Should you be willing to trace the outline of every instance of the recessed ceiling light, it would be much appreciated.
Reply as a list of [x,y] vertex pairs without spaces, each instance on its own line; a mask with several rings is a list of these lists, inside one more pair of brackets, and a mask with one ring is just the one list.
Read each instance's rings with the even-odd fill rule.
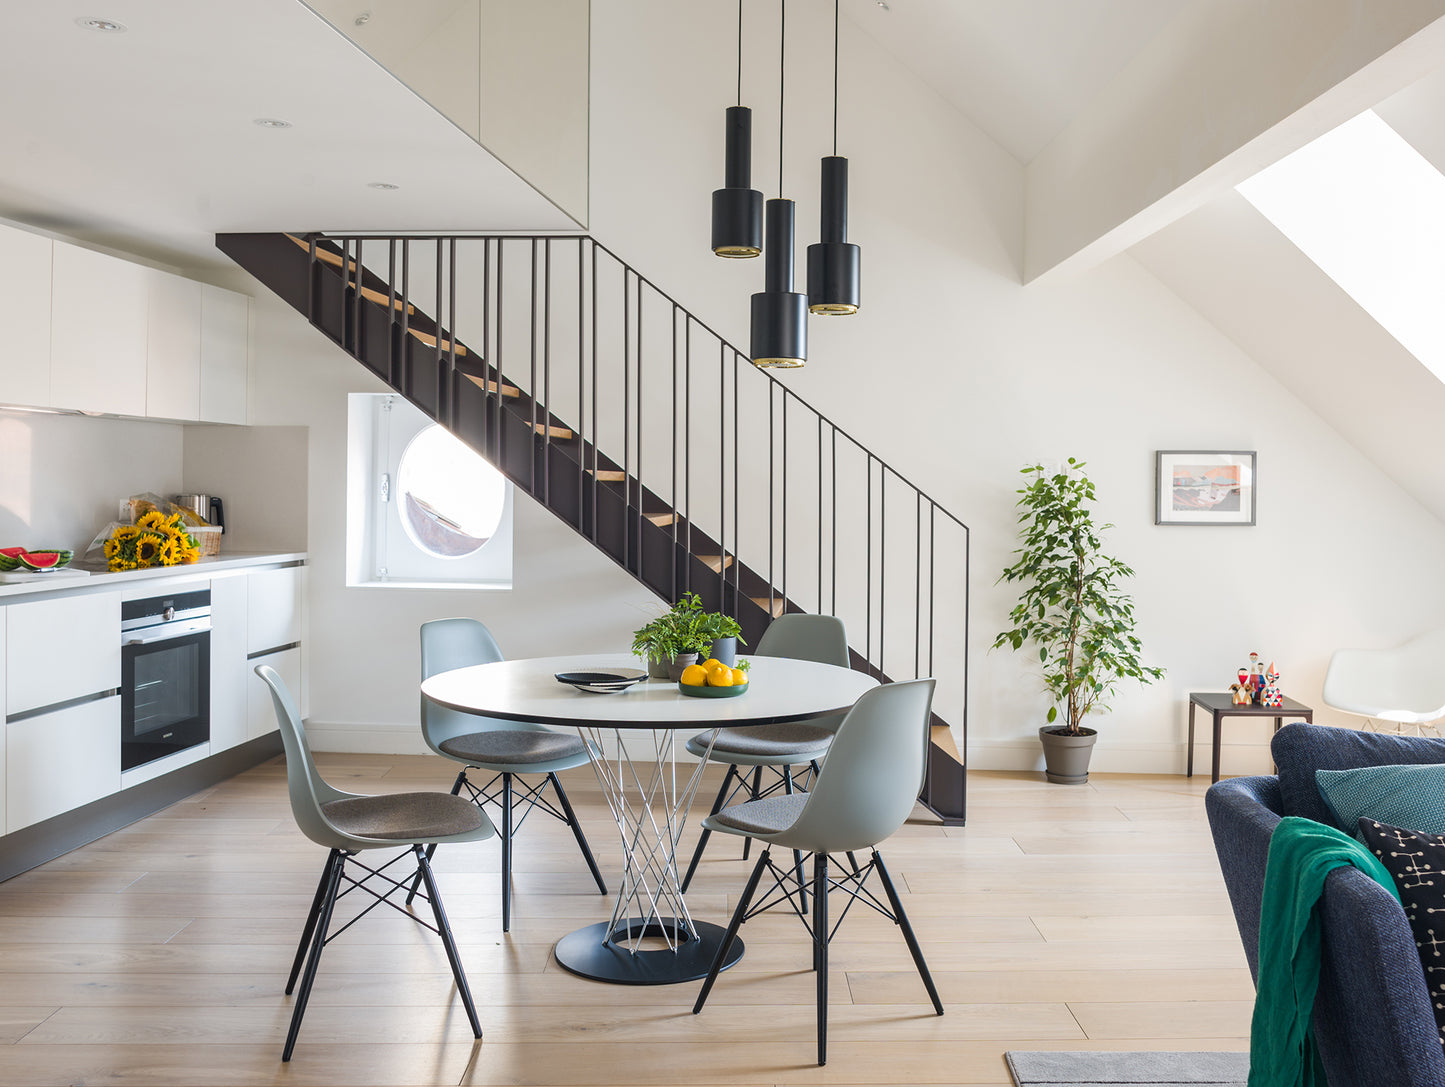
[[260,127],[272,129],[284,129],[292,127],[291,122],[275,118],[256,118],[253,123]]
[[399,189],[399,185],[391,183],[378,181],[367,183],[370,188],[381,190],[395,190]]
[[127,30],[126,26],[117,22],[101,18],[89,17],[83,17],[75,20],[76,24],[83,28],[99,32],[114,33],[121,33]]
[[354,25],[358,27],[364,26],[370,21],[372,14],[369,10],[359,13],[354,20]]
[[891,10],[889,3],[885,0],[875,0],[876,6],[886,12]]

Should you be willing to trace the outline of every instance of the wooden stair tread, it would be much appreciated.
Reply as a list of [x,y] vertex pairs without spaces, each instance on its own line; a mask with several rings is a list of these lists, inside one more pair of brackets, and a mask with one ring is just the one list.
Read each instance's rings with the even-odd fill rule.
[[[339,254],[323,249],[318,245],[316,252],[317,258],[337,268],[342,268],[342,258]],[[311,250],[310,244],[305,240],[297,236],[288,233],[284,235],[309,254]],[[346,264],[346,272],[355,274],[356,266],[354,261],[347,259]]]
[[679,520],[679,515],[675,512],[670,511],[668,512],[644,514],[647,520],[651,521],[655,525],[661,528],[668,527]]
[[560,440],[570,440],[575,436],[572,430],[565,427],[550,425],[538,422],[529,424],[539,436],[546,436]]
[[[409,327],[408,332],[426,346],[436,349],[437,345],[437,337],[433,334]],[[457,356],[462,357],[468,355],[467,347],[457,342],[455,352]],[[442,353],[450,353],[453,341],[441,340],[441,349]],[[384,305],[385,296],[381,296]]]
[[[395,309],[400,310],[404,307],[401,299],[391,299],[388,294],[362,285],[360,292],[363,298],[382,306],[390,305]],[[318,259],[339,269],[343,269],[343,258],[338,254],[333,253],[318,246],[315,253]],[[309,243],[298,237],[289,233],[284,235],[309,254],[311,250]],[[348,258],[344,265],[347,276],[354,275],[357,271],[356,262]],[[405,306],[408,316],[415,313],[415,306],[409,304]]]
[[723,556],[719,555],[697,555],[697,559],[706,565],[715,572],[721,573],[724,568],[733,566],[734,558],[732,555]]
[[621,483],[626,481],[627,477],[626,473],[620,470],[596,470],[590,468],[586,469],[588,474],[595,475],[598,482]]
[[[485,380],[477,375],[468,374],[464,375],[481,389],[490,394],[497,394],[499,386],[495,380]],[[503,383],[500,387],[500,395],[509,398],[520,398],[521,393],[519,388]]]
[[954,760],[962,764],[963,760],[960,754],[951,729],[947,725],[935,724],[930,727],[930,742],[952,756]]
[[770,613],[772,618],[780,618],[784,613],[786,603],[782,597],[776,596],[770,600],[768,596],[749,597],[759,608]]

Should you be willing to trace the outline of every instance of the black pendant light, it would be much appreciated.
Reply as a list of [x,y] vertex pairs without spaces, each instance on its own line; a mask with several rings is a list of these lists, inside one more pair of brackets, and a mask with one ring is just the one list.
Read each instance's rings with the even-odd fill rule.
[[847,242],[847,185],[848,159],[837,154],[838,74],[838,0],[835,0],[835,26],[833,155],[821,159],[821,240],[807,248],[807,275],[809,310],[817,315],[849,315],[857,312],[860,300],[860,276],[861,254],[859,246]]
[[794,202],[783,198],[783,143],[784,91],[783,60],[785,56],[786,0],[781,0],[780,42],[779,175],[779,197],[766,202],[765,277],[764,291],[751,297],[751,341],[750,356],[755,365],[766,368],[794,368],[803,366],[806,360],[808,296],[794,291]]
[[725,186],[712,193],[711,246],[716,255],[729,258],[750,258],[760,255],[763,239],[763,194],[751,187],[751,110],[741,105],[742,59],[742,0],[738,1],[738,105],[727,108],[725,127]]

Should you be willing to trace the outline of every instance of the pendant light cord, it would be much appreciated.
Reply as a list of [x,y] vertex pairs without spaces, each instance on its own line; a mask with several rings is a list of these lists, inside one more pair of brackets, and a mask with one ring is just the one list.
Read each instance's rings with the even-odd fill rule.
[[835,0],[835,30],[833,106],[833,155],[837,157],[838,105],[839,40],[839,0]]
[[780,200],[783,196],[783,162],[785,102],[785,59],[786,37],[786,6],[787,0],[781,0],[780,5],[781,12],[780,23],[780,76],[779,80],[780,98],[779,133],[779,183],[778,190]]
[[741,106],[742,64],[743,5],[743,0],[739,0],[738,9],[737,56],[737,105]]

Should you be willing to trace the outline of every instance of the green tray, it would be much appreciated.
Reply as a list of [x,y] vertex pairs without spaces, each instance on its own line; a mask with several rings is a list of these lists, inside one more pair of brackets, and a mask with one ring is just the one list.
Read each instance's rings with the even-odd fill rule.
[[679,682],[677,686],[681,693],[692,697],[711,698],[722,698],[737,697],[746,693],[751,684],[746,684],[727,687],[694,686],[686,685]]

